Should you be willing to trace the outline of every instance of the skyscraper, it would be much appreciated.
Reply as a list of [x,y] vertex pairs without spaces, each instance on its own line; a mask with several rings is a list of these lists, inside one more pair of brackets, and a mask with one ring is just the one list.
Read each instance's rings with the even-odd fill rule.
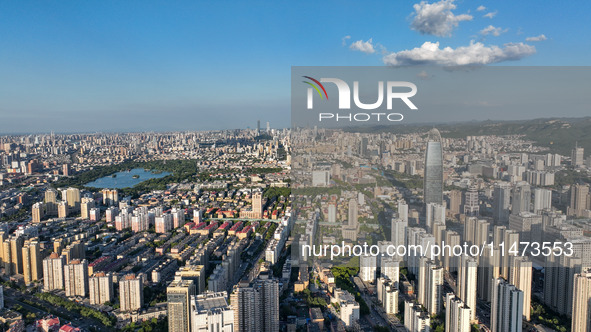
[[195,286],[192,280],[183,280],[179,278],[171,282],[167,288],[167,310],[169,325],[169,332],[191,332],[191,315],[190,310],[191,306],[190,302],[191,296],[195,295]]
[[523,310],[523,292],[518,289],[513,285],[510,284],[502,278],[498,278],[495,282],[493,293],[493,297],[491,305],[491,332],[522,332]]
[[424,200],[425,206],[430,203],[435,203],[443,205],[443,156],[441,139],[441,135],[437,129],[434,128],[429,131],[427,145],[425,156],[424,185]]
[[591,331],[591,322],[588,317],[591,317],[591,271],[587,270],[587,271],[579,274],[575,274],[574,279],[574,290],[572,306],[573,307],[572,314],[572,325],[571,332],[587,332]]

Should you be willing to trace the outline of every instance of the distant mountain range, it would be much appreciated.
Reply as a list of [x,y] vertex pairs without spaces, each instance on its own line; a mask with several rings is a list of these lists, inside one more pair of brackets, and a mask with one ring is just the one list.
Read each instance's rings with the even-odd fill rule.
[[538,146],[549,147],[551,152],[569,156],[576,143],[581,147],[585,147],[585,157],[591,153],[591,116],[582,118],[552,118],[510,121],[494,121],[490,120],[478,122],[474,122],[431,124],[412,124],[392,126],[376,126],[360,128],[348,128],[347,131],[371,132],[382,132],[387,131],[404,134],[420,131],[426,132],[435,126],[441,133],[442,137],[461,138],[468,136],[493,135],[508,135],[523,134],[529,139],[536,142]]

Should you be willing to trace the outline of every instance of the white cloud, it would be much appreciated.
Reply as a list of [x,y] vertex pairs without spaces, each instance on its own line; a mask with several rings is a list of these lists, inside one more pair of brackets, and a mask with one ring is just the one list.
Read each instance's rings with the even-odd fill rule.
[[348,40],[352,37],[349,35],[345,36],[342,39],[342,46],[345,46],[347,44],[347,40]]
[[494,27],[493,25],[489,25],[489,26],[481,30],[480,33],[485,36],[491,34],[489,35],[497,36],[508,31],[508,29],[503,29],[499,27]]
[[454,0],[441,0],[441,1],[430,4],[425,1],[423,1],[413,6],[415,13],[413,13],[413,19],[411,23],[411,28],[423,34],[427,34],[444,37],[447,36],[451,36],[453,29],[457,27],[459,22],[472,20],[472,16],[468,14],[455,15],[452,11],[456,9],[456,5],[454,4]]
[[375,49],[372,43],[372,39],[371,37],[368,41],[364,42],[363,40],[359,40],[355,42],[354,42],[350,45],[350,49],[360,51],[369,54],[375,53]]
[[396,66],[417,65],[467,66],[468,65],[482,65],[520,59],[533,54],[536,52],[536,47],[522,43],[512,43],[506,44],[501,47],[495,45],[487,46],[479,42],[471,42],[469,46],[463,46],[456,48],[446,47],[442,49],[439,48],[439,42],[425,42],[422,46],[409,50],[405,50],[391,53],[383,57],[383,62],[388,65]]
[[486,10],[486,7],[482,5],[481,5],[475,10],[479,11],[483,11]]
[[495,12],[490,12],[484,15],[483,16],[483,17],[492,19],[498,12],[499,11],[493,11]]
[[540,41],[544,41],[548,39],[547,38],[544,34],[540,34],[542,35],[532,37],[528,37],[527,36],[526,41],[536,42]]

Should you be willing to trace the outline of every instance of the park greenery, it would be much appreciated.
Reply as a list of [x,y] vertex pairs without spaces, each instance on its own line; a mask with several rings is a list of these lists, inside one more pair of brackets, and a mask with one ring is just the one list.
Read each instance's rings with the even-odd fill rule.
[[152,320],[148,320],[141,322],[133,322],[125,327],[120,331],[127,332],[168,332],[168,319],[163,319],[159,320],[155,318],[150,319]]
[[392,170],[384,170],[384,174],[386,178],[393,186],[406,188],[409,189],[417,189],[423,187],[423,178],[417,175],[410,175],[402,173]]
[[274,199],[280,197],[280,196],[287,197],[291,194],[291,188],[283,187],[268,187],[263,191],[263,196],[270,199]]
[[585,173],[577,171],[571,168],[570,168],[555,172],[555,183],[554,188],[561,188],[562,186],[575,184],[576,183],[591,183],[591,177]]
[[360,307],[360,312],[362,315],[366,315],[370,313],[369,307],[362,298],[360,292],[356,288],[351,280],[352,276],[357,275],[359,271],[359,267],[355,267],[348,265],[350,266],[336,266],[330,269],[332,273],[335,278],[335,283],[337,287],[347,291],[355,296],[355,300],[359,303]]
[[532,299],[532,305],[531,317],[532,323],[538,323],[560,332],[570,331],[571,322],[569,318],[565,316],[561,315],[550,309],[546,306]]
[[[51,293],[38,293],[34,295],[43,300],[48,302],[54,306],[58,307],[62,307],[71,312],[76,313],[84,317],[94,318],[100,322],[104,325],[108,327],[114,326],[116,320],[115,318],[95,309],[84,306],[58,296]],[[45,309],[51,309],[50,307]]]

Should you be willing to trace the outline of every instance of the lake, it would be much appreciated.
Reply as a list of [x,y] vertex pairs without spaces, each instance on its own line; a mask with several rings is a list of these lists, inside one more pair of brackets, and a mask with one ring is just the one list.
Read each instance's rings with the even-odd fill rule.
[[[155,174],[150,171],[147,171],[141,168],[136,168],[129,171],[123,171],[115,173],[115,177],[110,176],[106,176],[86,184],[84,185],[88,187],[101,188],[111,188],[118,189],[132,187],[144,181],[155,178],[161,178],[172,173],[167,172],[162,172],[158,174]],[[137,178],[134,178],[134,174],[138,176]]]

